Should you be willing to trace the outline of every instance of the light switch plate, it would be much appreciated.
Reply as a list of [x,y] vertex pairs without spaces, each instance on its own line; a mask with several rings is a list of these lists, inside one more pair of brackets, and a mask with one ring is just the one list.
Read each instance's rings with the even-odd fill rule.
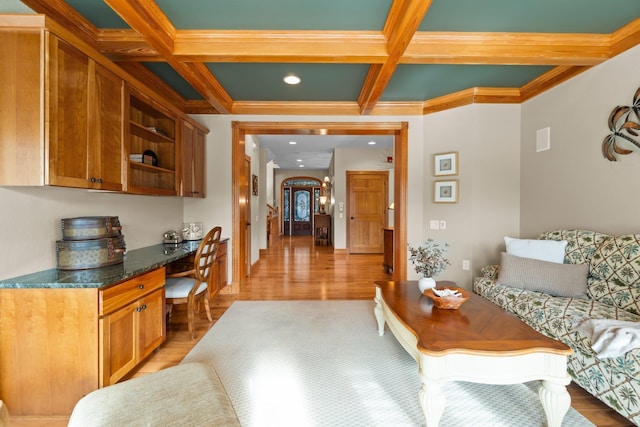
[[435,230],[441,229],[440,228],[440,221],[438,220],[430,220],[430,229]]
[[536,152],[547,151],[545,150],[550,150],[550,127],[546,127],[537,131],[536,136]]

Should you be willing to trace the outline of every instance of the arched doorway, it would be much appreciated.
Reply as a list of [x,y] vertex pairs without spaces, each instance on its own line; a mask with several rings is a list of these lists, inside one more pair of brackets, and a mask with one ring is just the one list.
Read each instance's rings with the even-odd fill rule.
[[309,236],[313,234],[313,221],[314,215],[320,213],[321,180],[317,178],[304,176],[297,176],[295,177],[290,177],[282,181],[281,188],[282,224],[283,235],[288,236]]

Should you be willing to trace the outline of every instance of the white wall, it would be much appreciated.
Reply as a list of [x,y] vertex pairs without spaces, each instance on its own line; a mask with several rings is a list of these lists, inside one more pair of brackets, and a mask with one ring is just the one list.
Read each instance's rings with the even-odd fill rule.
[[[560,228],[584,228],[614,234],[635,233],[639,231],[640,196],[640,152],[623,156],[616,162],[610,162],[603,157],[601,149],[602,140],[609,134],[608,118],[613,108],[619,105],[631,105],[633,95],[640,85],[638,66],[640,62],[640,45],[571,79],[555,88],[522,104],[522,155],[521,216],[521,232],[523,237],[535,237],[545,230]],[[551,150],[535,153],[536,130],[550,126]]]
[[[118,216],[123,228],[123,232],[128,250],[155,244],[162,243],[163,232],[169,229],[179,230],[183,220],[183,201],[176,197],[137,196],[103,192],[91,192],[86,190],[52,187],[0,187],[0,221],[3,225],[3,237],[0,246],[0,280],[56,267],[56,241],[62,238],[60,219],[83,216]],[[191,220],[202,220],[199,218],[187,218]]]
[[[475,104],[431,114],[424,117],[424,180],[424,216],[421,221],[425,231],[422,235],[408,234],[409,245],[417,245],[432,237],[436,242],[449,244],[448,257],[452,265],[438,277],[444,280],[455,280],[460,286],[470,289],[473,278],[482,266],[494,262],[499,254],[499,247],[505,234],[518,235],[519,199],[520,106],[512,104],[501,105]],[[457,151],[459,158],[459,172],[457,176],[433,177],[433,154]],[[433,203],[434,180],[459,180],[459,198],[456,204]],[[446,221],[446,229],[430,230],[429,225],[430,220]],[[472,268],[467,271],[462,269],[462,260],[469,260]],[[410,262],[408,263],[409,277],[417,277]]]

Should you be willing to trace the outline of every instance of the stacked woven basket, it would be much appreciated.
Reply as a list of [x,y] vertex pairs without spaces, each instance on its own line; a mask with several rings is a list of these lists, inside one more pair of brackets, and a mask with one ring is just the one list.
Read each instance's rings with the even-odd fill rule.
[[75,270],[97,268],[122,263],[126,249],[124,237],[121,232],[122,229],[118,217],[110,217],[87,217],[67,218],[61,219],[62,233],[62,240],[56,241],[57,268],[61,270]]

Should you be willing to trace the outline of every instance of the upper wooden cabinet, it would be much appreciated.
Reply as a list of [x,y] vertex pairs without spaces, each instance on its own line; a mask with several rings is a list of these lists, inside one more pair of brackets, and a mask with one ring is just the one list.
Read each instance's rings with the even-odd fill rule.
[[180,195],[186,197],[191,197],[206,198],[206,169],[205,171],[206,159],[205,133],[184,119],[182,122],[181,147],[181,158]]
[[[123,80],[102,67],[86,55],[55,36],[45,33],[32,34],[28,31],[0,31],[0,44],[8,44],[10,49],[0,49],[0,84],[7,89],[9,96],[0,97],[0,110],[5,119],[0,121],[0,170],[0,185],[49,185],[122,191],[122,101]],[[14,68],[5,64],[16,64]]]
[[[198,197],[205,197],[205,134],[209,132],[180,109],[117,66],[97,51],[43,15],[12,15],[4,20],[0,14],[0,84],[2,95],[0,99],[0,186],[35,186],[48,185],[118,191],[139,194]],[[148,164],[129,156],[152,152],[156,160]]]
[[73,47],[52,35],[49,39],[49,71],[47,112],[49,119],[49,169],[48,184],[52,185],[118,191],[122,190],[123,153],[122,138],[122,105],[123,80],[119,78]]

